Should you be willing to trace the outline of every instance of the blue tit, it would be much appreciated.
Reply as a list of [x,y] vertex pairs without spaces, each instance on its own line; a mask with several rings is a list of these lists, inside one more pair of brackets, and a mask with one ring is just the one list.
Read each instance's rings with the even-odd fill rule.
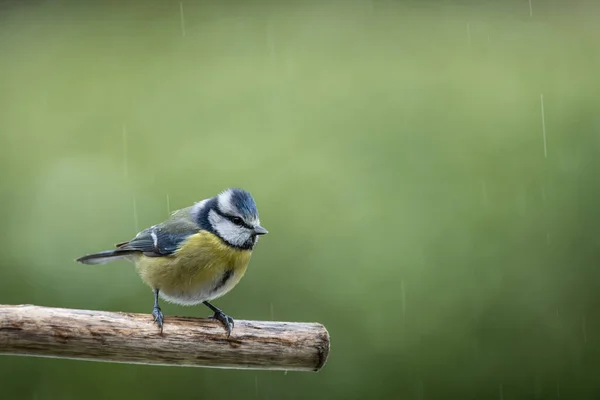
[[152,314],[162,333],[164,316],[159,305],[159,297],[171,303],[189,306],[204,303],[214,314],[211,318],[218,320],[226,327],[228,338],[234,325],[234,320],[209,302],[222,296],[235,287],[244,275],[259,237],[269,232],[260,225],[259,216],[255,202],[250,193],[242,189],[232,188],[226,190],[214,197],[202,200],[189,207],[175,211],[166,221],[141,231],[132,240],[117,244],[115,249],[84,256],[75,261],[86,264],[103,264],[111,261],[123,259],[133,262],[141,278],[154,291],[154,304]]

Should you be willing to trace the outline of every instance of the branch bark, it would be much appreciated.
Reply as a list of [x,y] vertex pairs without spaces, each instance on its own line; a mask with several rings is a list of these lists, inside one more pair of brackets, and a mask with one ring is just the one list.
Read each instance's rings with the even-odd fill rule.
[[123,363],[225,368],[314,371],[320,370],[327,360],[330,344],[329,334],[323,325],[316,323],[302,323],[237,320],[229,340],[221,323],[208,319],[173,317],[166,316],[162,336],[151,315],[44,307],[29,305],[0,305],[0,354],[74,359]]

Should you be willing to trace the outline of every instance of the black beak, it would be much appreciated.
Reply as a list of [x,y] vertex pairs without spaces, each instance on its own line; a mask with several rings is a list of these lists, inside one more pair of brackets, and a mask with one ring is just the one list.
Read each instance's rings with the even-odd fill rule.
[[254,228],[254,233],[257,235],[264,235],[268,233],[268,231],[264,228],[259,225],[256,225]]

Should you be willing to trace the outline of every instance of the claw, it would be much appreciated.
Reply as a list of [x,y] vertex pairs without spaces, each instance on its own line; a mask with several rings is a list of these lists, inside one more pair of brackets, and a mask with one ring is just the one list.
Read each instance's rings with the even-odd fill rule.
[[154,318],[154,322],[159,326],[161,334],[163,333],[163,328],[164,316],[160,308],[156,306],[153,308],[152,315]]
[[216,312],[215,312],[213,316],[209,317],[210,319],[214,319],[221,322],[224,326],[227,331],[227,337],[229,338],[230,336],[235,323],[233,318],[227,315],[221,311],[220,310]]

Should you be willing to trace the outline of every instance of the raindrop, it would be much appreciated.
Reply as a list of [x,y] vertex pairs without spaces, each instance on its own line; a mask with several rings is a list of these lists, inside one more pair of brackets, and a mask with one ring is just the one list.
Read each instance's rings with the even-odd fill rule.
[[181,27],[182,37],[185,37],[186,36],[185,31],[185,22],[184,17],[183,2],[180,2],[180,19]]
[[486,182],[487,181],[483,180],[481,182],[482,200],[484,205],[488,205],[488,195]]
[[401,280],[400,285],[401,299],[401,303],[402,315],[403,321],[405,320],[406,312],[406,304],[405,291],[405,287],[404,280]]
[[123,125],[122,128],[123,151],[123,160],[124,176],[127,181],[128,177],[128,135],[126,125]]
[[547,150],[546,131],[545,116],[544,105],[544,101],[543,94],[540,94],[541,113],[542,125],[543,143],[544,153],[544,157],[547,158]]
[[467,23],[466,26],[467,34],[468,44],[470,48],[471,46],[471,32],[470,23]]
[[532,0],[529,0],[529,14],[531,18],[533,14],[532,4]]
[[133,196],[133,211],[135,230],[137,232],[139,232],[139,223],[138,218],[137,205],[136,198],[137,197]]

